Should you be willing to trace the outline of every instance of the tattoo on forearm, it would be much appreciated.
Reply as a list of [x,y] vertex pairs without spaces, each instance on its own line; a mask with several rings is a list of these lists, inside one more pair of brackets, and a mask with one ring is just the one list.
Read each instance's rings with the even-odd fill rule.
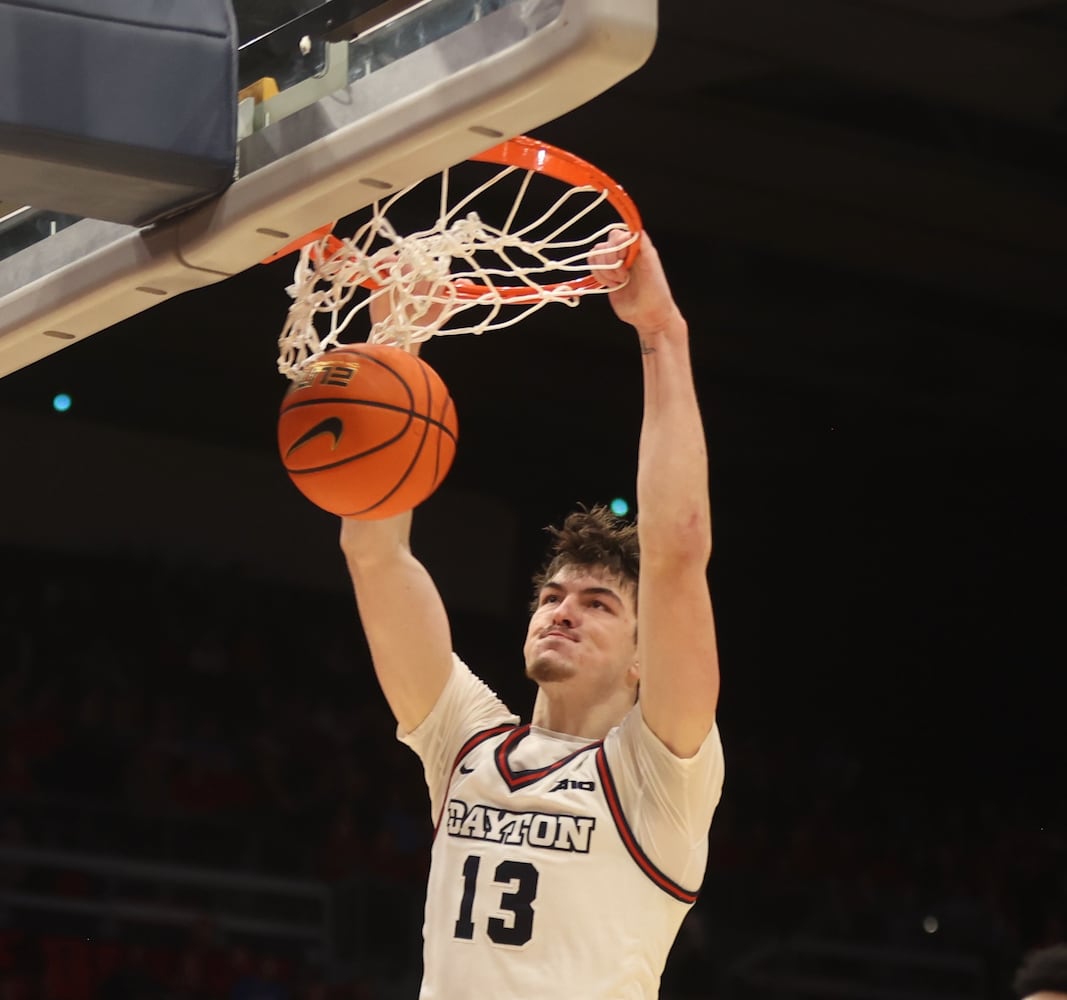
[[640,353],[643,355],[649,355],[655,353],[655,348],[643,340],[639,340],[640,348]]

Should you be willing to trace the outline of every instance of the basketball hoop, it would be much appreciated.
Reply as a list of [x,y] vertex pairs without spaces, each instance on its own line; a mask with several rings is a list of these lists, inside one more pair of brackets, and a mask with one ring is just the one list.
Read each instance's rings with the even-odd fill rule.
[[[345,345],[340,338],[354,317],[379,296],[387,299],[388,317],[373,326],[367,341],[407,348],[434,335],[484,332],[513,325],[553,301],[574,307],[584,295],[607,292],[596,272],[631,266],[642,226],[635,204],[618,184],[597,168],[566,151],[521,135],[438,174],[440,189],[430,211],[437,215],[426,229],[396,221],[405,214],[397,203],[427,182],[419,181],[373,204],[370,218],[350,238],[333,235],[332,225],[321,228],[268,258],[268,262],[300,249],[300,255],[288,293],[293,300],[279,340],[278,369],[291,379],[328,349]],[[589,265],[589,253],[614,229],[629,229],[622,264]],[[480,169],[476,186],[464,189],[458,171]],[[323,334],[315,326],[320,316],[329,327]],[[368,293],[357,299],[357,287]]]

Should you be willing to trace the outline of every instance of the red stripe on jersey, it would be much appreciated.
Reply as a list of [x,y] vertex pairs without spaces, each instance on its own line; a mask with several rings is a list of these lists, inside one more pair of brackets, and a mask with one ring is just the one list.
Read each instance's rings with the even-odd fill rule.
[[[453,772],[462,759],[472,750],[486,740],[509,730],[516,730],[515,726],[511,724],[502,724],[502,725],[480,732],[471,737],[463,746],[458,753],[452,765]],[[528,729],[528,726],[523,728]]]
[[698,892],[686,890],[668,877],[653,864],[637,843],[627,823],[620,804],[614,780],[609,767],[602,745],[597,751],[596,762],[602,783],[606,800],[617,829],[626,848],[637,864],[653,882],[675,899],[690,904],[694,903],[698,897]]
[[[502,725],[480,732],[471,737],[462,747],[454,759],[450,772],[450,780],[463,758],[475,748],[486,740],[515,728],[512,724],[502,724]],[[447,798],[447,789],[446,794],[443,798],[441,808],[434,827],[434,838],[441,821]]]
[[531,728],[528,724],[518,728],[501,743],[494,755],[499,773],[512,792],[524,788],[556,771],[579,755],[601,746],[600,741],[580,747],[550,765],[539,768],[513,772],[507,757],[518,743],[528,735]]

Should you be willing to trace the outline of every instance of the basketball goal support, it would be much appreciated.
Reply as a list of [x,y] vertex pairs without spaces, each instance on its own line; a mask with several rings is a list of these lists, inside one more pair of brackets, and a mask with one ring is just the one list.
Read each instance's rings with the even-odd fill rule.
[[[540,0],[520,3],[495,0],[483,15],[445,32],[428,47],[412,51],[362,76],[360,66],[346,65],[343,85],[273,122],[269,106],[257,110],[252,96],[239,115],[247,134],[237,143],[238,179],[215,201],[145,230],[85,218],[0,261],[0,377],[177,294],[214,283],[255,265],[297,236],[370,204],[385,191],[398,188],[474,155],[586,103],[644,64],[655,42],[656,0]],[[331,46],[331,59],[350,58],[366,40]],[[431,0],[418,8],[424,13],[458,7],[452,0]],[[341,78],[335,64],[330,80]],[[442,79],[442,67],[455,67]]]

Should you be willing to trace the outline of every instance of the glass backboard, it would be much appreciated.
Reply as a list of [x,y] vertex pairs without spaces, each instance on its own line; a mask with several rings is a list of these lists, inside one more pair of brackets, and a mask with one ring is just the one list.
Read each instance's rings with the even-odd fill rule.
[[216,282],[253,266],[304,233],[355,212],[382,196],[554,119],[587,102],[639,68],[652,52],[657,26],[657,0],[290,0],[290,17],[267,26],[239,17],[238,167],[236,181],[215,201],[144,230],[5,202],[0,190],[0,377],[179,293]]

